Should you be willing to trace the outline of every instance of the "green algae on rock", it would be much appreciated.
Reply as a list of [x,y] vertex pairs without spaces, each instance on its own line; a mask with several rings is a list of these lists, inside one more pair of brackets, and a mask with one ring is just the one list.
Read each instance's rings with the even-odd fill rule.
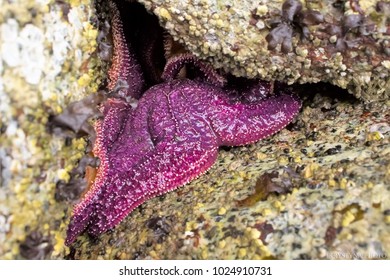
[[168,1],[156,0],[138,0],[157,16],[166,30],[195,54],[212,62],[215,67],[221,68],[238,76],[257,77],[268,80],[278,80],[293,83],[303,83],[328,82],[346,89],[357,97],[369,101],[389,98],[390,92],[390,3],[386,1],[371,0],[359,1],[316,1],[281,0],[261,1],[239,0],[210,1],[206,0],[192,1],[172,0]]
[[88,93],[95,92],[100,81],[99,68],[100,62],[93,55],[97,45],[96,38],[98,33],[91,20],[96,15],[91,0],[53,1],[28,1],[24,0],[0,1],[0,172],[0,259],[40,258],[62,258],[66,250],[63,244],[63,232],[69,204],[59,203],[54,200],[54,191],[59,180],[68,180],[70,171],[84,153],[85,139],[71,139],[67,141],[48,132],[46,125],[51,114],[58,114],[72,101],[80,99]]

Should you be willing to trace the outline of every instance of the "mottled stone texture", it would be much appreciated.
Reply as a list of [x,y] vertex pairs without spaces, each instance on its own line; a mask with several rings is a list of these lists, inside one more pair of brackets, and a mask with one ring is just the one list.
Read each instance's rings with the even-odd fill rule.
[[357,97],[369,101],[388,98],[390,94],[390,83],[389,79],[390,67],[389,25],[390,5],[389,1],[282,1],[278,0],[264,1],[236,0],[214,1],[202,0],[198,1],[182,0],[139,0],[150,11],[158,16],[164,28],[191,51],[202,58],[210,60],[214,65],[238,76],[259,77],[269,80],[281,80],[291,83],[308,83],[326,81],[348,90]]
[[70,179],[70,172],[85,152],[85,139],[68,138],[60,137],[49,132],[48,127],[50,116],[58,114],[72,101],[81,99],[88,93],[94,93],[101,82],[100,77],[101,69],[100,62],[94,54],[97,46],[96,39],[98,32],[92,23],[95,13],[92,2],[88,0],[60,1],[44,1],[22,0],[5,1],[0,0],[0,189],[0,259],[14,259],[27,258],[31,259],[62,258],[66,249],[63,245],[65,221],[68,222],[67,209],[71,210],[70,202],[56,202],[54,193],[59,182],[67,183]]

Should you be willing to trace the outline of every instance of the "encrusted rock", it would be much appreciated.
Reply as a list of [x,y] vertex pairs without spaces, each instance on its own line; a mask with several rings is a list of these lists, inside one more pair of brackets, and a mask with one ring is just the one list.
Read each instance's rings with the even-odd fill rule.
[[386,1],[369,0],[365,1],[322,1],[274,0],[266,1],[234,0],[215,1],[201,0],[139,0],[150,11],[157,15],[165,29],[195,54],[212,62],[216,68],[221,68],[238,76],[255,77],[270,80],[280,80],[290,83],[312,83],[324,81],[347,89],[358,98],[371,101],[388,98],[390,94],[390,3]]

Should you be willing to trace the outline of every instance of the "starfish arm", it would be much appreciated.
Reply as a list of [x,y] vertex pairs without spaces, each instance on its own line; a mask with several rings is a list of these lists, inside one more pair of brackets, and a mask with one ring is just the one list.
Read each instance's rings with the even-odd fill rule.
[[71,220],[68,230],[66,244],[70,244],[86,229],[91,234],[96,236],[114,227],[132,211],[142,203],[151,198],[173,190],[185,184],[206,172],[214,163],[216,159],[218,151],[218,147],[213,136],[207,139],[203,139],[202,143],[195,141],[191,142],[185,141],[179,142],[162,142],[152,152],[145,156],[132,170],[118,174],[114,174],[108,178],[101,190],[97,198],[80,212],[75,214]]
[[66,243],[67,245],[71,244],[78,235],[87,227],[94,209],[94,202],[105,183],[106,178],[113,171],[113,158],[111,148],[117,144],[119,137],[123,134],[124,128],[127,123],[131,123],[134,111],[128,103],[118,99],[108,99],[100,109],[104,115],[104,119],[96,121],[95,126],[96,135],[97,135],[93,151],[94,155],[100,159],[100,163],[95,180],[91,187],[85,195],[82,201],[75,206],[73,210],[73,217],[69,226]]
[[301,103],[296,96],[285,94],[279,94],[281,95],[273,96],[255,103],[240,103],[232,102],[226,96],[223,100],[212,112],[210,117],[213,129],[217,136],[219,145],[224,146],[236,146],[243,145],[255,142],[265,138],[277,132],[285,127],[296,116],[299,111]]
[[89,224],[93,216],[94,208],[94,204],[89,204],[89,205],[73,215],[68,226],[67,233],[65,241],[65,246],[70,246],[76,239],[79,235],[83,233]]
[[134,110],[130,104],[120,99],[115,98],[111,98],[106,101],[100,108],[100,109],[105,119],[97,121],[95,125],[95,130],[97,133],[97,137],[98,137],[96,141],[98,148],[95,148],[94,153],[96,155],[102,154],[96,149],[105,149],[104,153],[108,153],[117,140],[123,131],[125,124],[131,122],[134,116]]
[[[111,91],[115,90],[118,86],[121,87],[119,90],[121,96],[139,98],[142,93],[145,84],[141,66],[139,64],[134,54],[134,52],[128,44],[125,37],[121,18],[119,10],[116,4],[112,1],[110,1],[110,7],[113,14],[112,17],[112,33],[114,46],[112,64],[108,72],[109,78],[108,89]],[[126,85],[120,85],[124,83]]]
[[192,65],[196,67],[199,71],[199,73],[205,81],[212,84],[216,86],[223,87],[226,83],[226,79],[222,76],[209,64],[199,59],[195,56],[191,54],[187,53],[185,54],[181,54],[173,57],[168,60],[162,75],[162,79],[166,81],[171,81],[176,78],[182,68],[186,65]]
[[269,97],[274,91],[274,83],[265,81],[255,80],[249,80],[245,78],[235,77],[234,78],[230,77],[229,82],[223,89],[226,95],[230,96],[231,102],[239,102],[247,104],[252,103],[256,103]]

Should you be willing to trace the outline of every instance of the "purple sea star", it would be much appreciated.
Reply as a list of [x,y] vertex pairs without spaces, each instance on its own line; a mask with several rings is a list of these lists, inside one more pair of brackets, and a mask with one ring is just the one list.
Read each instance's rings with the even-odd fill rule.
[[[96,236],[114,227],[133,210],[148,199],[171,191],[195,179],[207,171],[216,161],[219,146],[235,146],[244,145],[258,141],[278,131],[287,125],[299,111],[301,105],[297,97],[281,90],[273,95],[271,83],[252,81],[244,86],[226,83],[226,80],[207,64],[198,60],[193,55],[182,55],[168,61],[162,76],[163,82],[152,87],[143,94],[135,108],[121,98],[109,98],[101,109],[104,118],[96,122],[97,139],[94,146],[94,153],[101,161],[95,182],[81,203],[76,206],[67,231],[66,245],[70,246],[84,230]],[[115,44],[113,65],[110,70],[111,88],[122,79],[129,85],[126,95],[132,97],[139,97],[132,89],[134,84],[136,88],[143,82],[136,62],[126,45],[121,24],[113,22],[113,30]],[[197,75],[195,80],[174,78],[184,64],[192,64],[202,75]],[[120,16],[113,3],[114,19]]]

